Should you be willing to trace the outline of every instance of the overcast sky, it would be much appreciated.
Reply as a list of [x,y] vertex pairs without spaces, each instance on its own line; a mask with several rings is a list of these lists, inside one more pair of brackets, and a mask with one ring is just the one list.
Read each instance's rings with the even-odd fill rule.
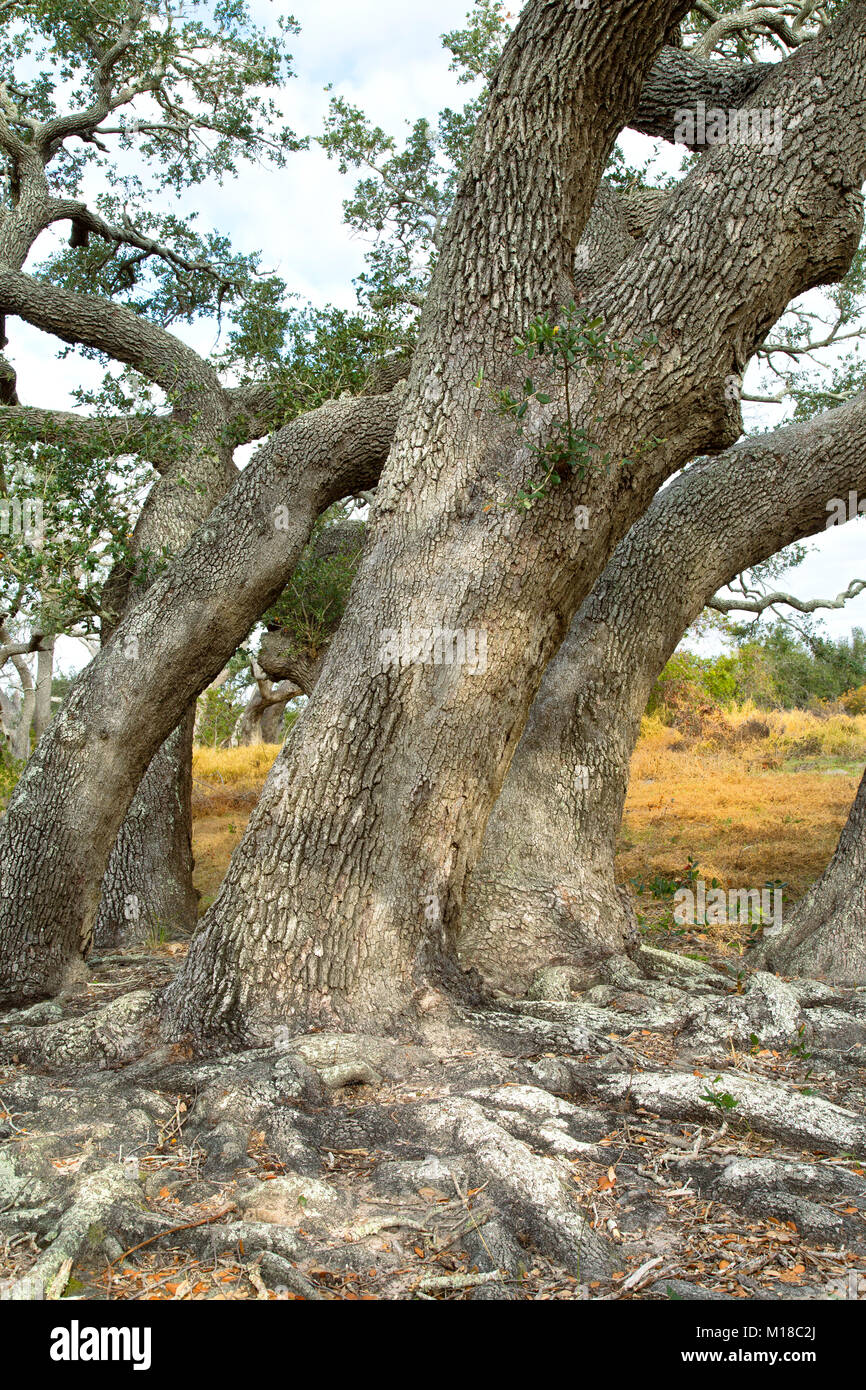
[[[463,23],[469,0],[379,0],[366,4],[351,0],[299,0],[291,9],[302,28],[293,44],[296,74],[285,94],[285,112],[298,133],[320,131],[328,100],[324,87],[333,82],[336,91],[363,108],[376,123],[396,134],[419,115],[435,117],[442,105],[462,103],[468,93],[448,70],[449,56],[441,44],[440,34]],[[342,224],[342,203],[352,185],[316,147],[291,157],[285,171],[243,168],[238,179],[225,187],[195,191],[202,227],[213,226],[228,232],[239,251],[262,251],[264,269],[278,270],[292,290],[316,302],[348,306],[353,302],[352,279],[362,270],[365,245]],[[72,386],[98,379],[99,369],[74,357],[59,363],[53,341],[15,320],[9,324],[10,352],[18,372],[21,400],[40,405],[66,406]],[[788,587],[804,597],[838,593],[855,576],[866,578],[866,521],[822,534],[811,557],[790,578]],[[827,629],[836,635],[857,624],[866,626],[866,593],[841,612],[827,615]],[[204,326],[187,334],[196,347],[207,351],[213,344],[213,328]],[[264,23],[282,8],[262,1],[256,7]],[[630,137],[628,152],[651,145],[639,137]]]

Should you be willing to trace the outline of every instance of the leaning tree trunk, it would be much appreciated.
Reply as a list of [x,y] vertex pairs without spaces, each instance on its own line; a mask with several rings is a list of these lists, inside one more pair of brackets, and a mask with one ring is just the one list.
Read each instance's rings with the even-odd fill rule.
[[191,932],[197,919],[199,896],[193,885],[192,821],[191,808],[193,728],[196,711],[192,706],[151,762],[124,821],[102,881],[100,905],[94,932],[95,946],[108,949],[153,937],[186,935]]
[[[193,884],[192,821],[192,753],[195,712],[194,703],[151,761],[118,834],[103,880],[93,939],[99,949],[127,946],[158,933],[170,936],[191,936],[198,918],[199,895]],[[173,464],[156,483],[146,501],[133,535],[133,555],[179,554],[231,484],[235,472],[227,452],[208,439],[199,445],[190,437],[182,460]],[[141,599],[140,579],[125,574],[112,576],[110,593],[120,615]],[[134,665],[138,659],[137,648],[130,649],[129,660]],[[116,623],[102,633],[105,642]]]
[[758,960],[768,968],[783,974],[823,978],[837,984],[866,984],[866,777],[864,773],[854,805],[833,858],[824,874],[797,905],[791,920],[778,934],[766,935],[758,950]]
[[488,823],[482,856],[469,885],[459,946],[460,958],[498,988],[523,994],[538,971],[553,965],[570,967],[577,982],[587,983],[604,959],[632,951],[638,943],[636,920],[627,889],[616,886],[614,858],[628,784],[629,766],[647,701],[658,676],[687,629],[714,594],[740,572],[826,525],[828,498],[866,489],[866,394],[818,418],[742,442],[718,458],[692,467],[662,492],[621,544],[577,618],[545,677],[501,794]]
[[[628,6],[606,5],[601,18],[555,3],[528,5],[502,59],[476,136],[429,296],[398,435],[379,488],[377,512],[348,610],[311,701],[273,771],[216,900],[166,1001],[168,1035],[267,1037],[276,1025],[386,1027],[415,1006],[433,1007],[430,985],[456,981],[454,946],[465,883],[543,670],[618,539],[649,503],[662,480],[700,450],[729,444],[740,420],[723,390],[798,288],[845,271],[859,239],[864,117],[864,10],[840,46],[799,53],[766,95],[790,117],[777,160],[758,161],[747,150],[717,147],[673,195],[660,222],[594,307],[617,343],[640,341],[654,328],[662,344],[649,369],[632,377],[616,362],[591,396],[585,376],[575,394],[576,416],[620,467],[564,482],[538,509],[519,512],[506,505],[538,472],[534,461],[485,410],[476,381],[515,388],[512,334],[570,295],[569,264],[595,193],[601,166],[663,30],[664,5]],[[804,241],[800,201],[777,196],[778,181],[808,168],[822,214]],[[487,638],[484,661],[440,662],[433,649],[443,630]],[[563,406],[559,386],[541,379],[557,403],[531,419],[538,438]],[[818,61],[828,101],[806,106]],[[856,114],[857,139],[847,142],[848,121],[839,123],[837,101]],[[588,507],[594,526],[579,535],[573,519],[576,504]]]
[[199,694],[217,676],[285,586],[319,514],[336,501],[376,483],[393,434],[403,394],[398,388],[388,395],[329,403],[285,427],[265,446],[193,538],[180,560],[153,583],[78,679],[29,761],[0,825],[0,1004],[38,999],[58,992],[79,970],[91,943],[101,880],[125,814],[148,765]]
[[[574,409],[618,465],[610,476],[572,479],[544,508],[524,516],[498,506],[538,474],[530,458],[486,412],[474,382],[514,383],[511,331],[569,295],[568,266],[611,142],[624,122],[661,31],[686,5],[610,3],[600,21],[564,1],[527,8],[497,75],[439,263],[385,497],[340,642],[345,674],[334,652],[289,757],[278,760],[257,816],[188,966],[189,1010],[171,993],[170,1028],[244,1027],[302,1006],[306,980],[317,988],[309,1013],[352,1012],[378,1023],[376,1001],[391,1003],[451,950],[463,883],[544,666],[621,535],[649,503],[664,477],[699,452],[729,444],[740,419],[724,388],[795,293],[845,272],[859,239],[864,155],[864,11],[851,6],[829,37],[800,49],[759,94],[779,108],[783,137],[771,160],[756,160],[743,148],[717,147],[670,197],[664,216],[597,304],[613,338],[628,344],[656,327],[661,341],[650,370],[633,377],[616,365],[596,388],[582,378]],[[340,468],[324,466],[333,455],[370,459],[370,424],[361,413],[361,437],[329,435],[331,423],[362,408],[342,401],[305,417],[277,439],[313,451],[299,471],[252,465],[170,574],[153,588],[77,684],[42,743],[0,830],[0,1000],[52,992],[86,943],[93,900],[90,882],[154,748],[221,666],[284,585],[311,497],[351,495],[359,480],[335,493]],[[406,622],[430,635],[431,625],[487,630],[495,654],[477,685],[455,665],[383,667],[383,631]],[[138,635],[147,649],[133,680],[121,679],[120,642]],[[281,485],[286,531],[261,514],[264,489]],[[571,520],[575,502],[593,507],[593,533],[579,547]],[[527,423],[537,440],[564,406],[532,412]],[[251,848],[261,835],[262,869],[257,885]],[[304,851],[309,851],[309,893],[297,874]],[[258,946],[265,966],[240,979]],[[398,804],[410,807],[392,841]],[[117,792],[110,806],[101,793],[107,779]],[[316,777],[311,744],[323,754]]]

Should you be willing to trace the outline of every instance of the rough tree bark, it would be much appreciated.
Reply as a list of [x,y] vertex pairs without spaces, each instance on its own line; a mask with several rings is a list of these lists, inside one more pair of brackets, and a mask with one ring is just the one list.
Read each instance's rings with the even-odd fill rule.
[[[527,458],[485,414],[472,385],[480,369],[496,386],[514,381],[510,336],[535,314],[568,297],[568,268],[611,136],[625,122],[642,65],[649,63],[661,7],[631,8],[627,47],[620,6],[607,6],[602,21],[556,4],[528,7],[507,49],[482,118],[430,296],[397,441],[380,485],[378,510],[349,608],[306,712],[274,769],[217,899],[167,1000],[167,1026],[172,1034],[266,1036],[276,1024],[386,1026],[430,984],[456,980],[452,953],[464,885],[543,668],[615,543],[646,506],[662,479],[701,449],[718,448],[740,430],[724,391],[725,378],[741,367],[794,292],[842,272],[854,251],[861,223],[859,181],[863,169],[864,9],[852,9],[837,38],[797,55],[760,95],[784,110],[785,134],[773,160],[760,161],[747,150],[716,149],[672,196],[664,216],[594,305],[616,341],[629,342],[655,329],[663,346],[651,369],[630,382],[612,368],[595,402],[603,446],[621,459],[651,432],[662,438],[640,467],[625,465],[614,476],[566,484],[543,507],[520,518],[488,503],[527,480]],[[396,671],[381,660],[383,634],[437,626],[488,632],[487,670],[409,660]],[[576,502],[589,506],[596,527],[579,538],[571,516]],[[857,138],[840,140],[837,101],[850,113]],[[797,198],[776,196],[779,178],[797,185]],[[810,104],[805,94],[820,82],[828,101]],[[810,236],[796,208],[810,206]]]
[[150,764],[121,827],[102,881],[99,908],[94,928],[94,945],[108,949],[136,942],[156,933],[176,936],[191,933],[197,919],[198,894],[193,885],[192,820],[191,808],[194,707],[190,708]]
[[[199,895],[193,884],[192,819],[191,807],[193,734],[196,710],[193,704],[151,761],[119,832],[102,882],[99,908],[93,932],[94,943],[101,948],[129,945],[158,930],[182,936],[191,934],[197,922]],[[229,450],[221,442],[227,423],[223,394],[216,380],[203,377],[186,409],[200,414],[202,393],[211,399],[214,418],[208,436],[196,438],[192,430],[184,458],[169,465],[148,496],[133,534],[133,556],[179,554],[236,477]],[[108,592],[120,616],[140,599],[142,575],[116,574],[109,579]],[[116,623],[103,624],[103,640],[107,639]],[[128,653],[133,664],[137,659],[135,647]]]
[[335,501],[376,483],[393,435],[403,393],[398,389],[387,396],[332,402],[290,424],[263,447],[172,568],[158,577],[79,678],[30,760],[0,825],[0,1003],[55,994],[76,974],[90,945],[99,896],[99,885],[119,829],[146,767],[201,691],[218,675],[257,621],[283,590],[320,513]]
[[[221,954],[230,978],[239,957],[240,931],[217,951],[216,914],[191,965],[190,1015],[172,1026],[229,1024],[239,1032],[255,1013],[283,1017],[303,988],[287,946],[307,955],[322,994],[333,984],[379,1024],[376,1002],[406,991],[451,944],[463,881],[543,667],[613,546],[669,473],[699,452],[728,444],[739,423],[723,389],[794,293],[844,272],[857,242],[862,161],[862,5],[852,7],[834,36],[787,61],[762,98],[787,109],[786,134],[772,160],[757,161],[744,149],[717,148],[671,198],[662,221],[599,303],[613,337],[627,342],[655,328],[660,335],[659,370],[628,379],[612,370],[593,406],[605,421],[598,442],[621,459],[655,427],[664,438],[639,469],[623,464],[615,477],[561,490],[544,512],[520,521],[510,509],[483,510],[527,481],[532,463],[495,421],[475,429],[485,404],[471,386],[480,365],[497,385],[514,379],[509,334],[540,310],[553,309],[568,295],[568,265],[610,144],[624,121],[658,36],[650,31],[663,6],[611,7],[602,24],[560,4],[528,9],[505,58],[470,164],[434,289],[410,389],[411,419],[394,454],[364,584],[384,596],[379,606],[356,602],[344,635],[350,651],[363,636],[363,671],[348,663],[341,690],[323,680],[293,751],[297,774],[313,743],[326,750],[321,777],[340,782],[339,811],[326,828],[315,815],[316,775],[297,781],[295,840],[313,842],[308,879],[328,879],[341,857],[314,848],[344,828],[341,920],[325,951],[292,911],[298,858],[264,853],[263,899],[272,896],[272,940],[239,1008],[232,978],[220,992],[207,960]],[[128,633],[151,631],[151,650],[137,672],[135,714],[111,714],[105,676],[119,674],[116,648],[99,656],[42,757],[52,775],[25,785],[0,849],[3,882],[10,884],[0,921],[12,945],[50,936],[50,968],[37,968],[32,950],[17,971],[2,957],[8,998],[27,988],[48,993],[87,938],[87,893],[57,895],[58,884],[78,886],[104,851],[104,831],[118,808],[102,808],[96,845],[83,844],[82,815],[94,798],[83,767],[88,723],[102,734],[96,771],[119,769],[120,807],[151,748],[140,717],[157,733],[178,692],[155,667],[163,658],[192,696],[226,660],[221,638],[244,627],[228,594],[241,575],[248,623],[254,587],[261,612],[278,592],[285,550],[272,536],[255,557],[248,532],[261,478],[253,472],[231,498],[241,520],[232,526],[221,508],[213,543],[199,537],[173,574],[176,621],[168,621],[168,582],[129,624]],[[479,684],[453,666],[384,673],[378,660],[382,630],[404,620],[493,631],[499,648]],[[35,850],[57,807],[51,788],[68,767],[79,768],[63,835],[50,863]],[[246,894],[253,885],[248,844],[217,907],[268,932]],[[575,500],[595,506],[597,528],[578,554],[570,518]],[[347,729],[374,729],[387,704],[387,715],[369,751],[345,739],[349,769],[331,751]],[[391,857],[394,809],[407,792],[413,806]],[[308,918],[317,933],[324,913],[322,893],[312,887]],[[265,801],[291,779],[280,759]],[[202,614],[214,614],[210,649],[201,642]],[[772,193],[779,168],[792,195],[782,202]],[[369,848],[358,828],[374,799]],[[809,105],[804,95],[819,82],[827,100]],[[488,747],[473,747],[492,709]],[[425,582],[408,595],[407,564]],[[204,556],[220,574],[202,587]],[[538,636],[534,651],[527,652],[523,625]],[[557,406],[532,423],[540,433]],[[432,705],[421,687],[438,685]],[[383,750],[396,725],[402,737]],[[466,745],[465,776],[456,772]]]
[[803,975],[825,979],[838,984],[865,984],[866,980],[866,777],[864,773],[854,805],[833,858],[824,874],[797,905],[790,922],[779,933],[766,936],[758,949],[757,960],[766,967],[786,975]]
[[630,762],[652,686],[686,630],[716,592],[746,568],[826,526],[828,501],[866,487],[866,392],[812,421],[743,441],[718,458],[694,465],[662,492],[621,543],[548,668],[502,792],[488,822],[482,854],[468,888],[459,948],[461,960],[497,987],[521,995],[547,966],[569,966],[576,984],[591,979],[605,959],[634,951],[639,942],[630,895],[615,882],[614,854],[626,796]]
[[[27,147],[8,133],[10,158],[17,168],[22,194],[17,205],[5,213],[0,228],[0,295],[6,309],[69,341],[83,341],[132,364],[164,386],[171,396],[178,382],[197,385],[206,397],[214,398],[213,380],[201,381],[203,362],[187,348],[121,307],[63,291],[19,273],[33,240],[47,225],[70,214],[67,204],[51,196],[43,163],[52,156],[53,144],[42,148],[39,140]],[[755,69],[745,66],[738,73],[727,67],[720,80],[717,67],[665,49],[647,78],[632,124],[648,133],[670,133],[673,109],[684,100],[725,100],[733,105],[746,98],[755,84]],[[162,420],[132,416],[98,422],[94,435],[94,423],[73,414],[19,406],[13,389],[0,419],[0,429],[9,421],[14,431],[23,426],[44,440],[93,437],[98,450],[142,449],[153,460],[177,458],[177,424],[183,424],[183,409]],[[254,438],[277,425],[282,392],[262,382],[222,393],[233,415],[234,436]],[[110,872],[108,881],[115,900],[114,921],[106,921],[105,932],[113,937],[127,894],[119,895],[120,873]],[[381,371],[370,389],[383,391],[406,373],[404,363],[394,363],[391,381]],[[133,821],[133,840],[154,797],[145,785]],[[164,862],[175,863],[182,857],[172,826],[164,827],[173,850]],[[154,764],[154,794],[166,786],[166,769]],[[124,850],[122,831],[116,865],[130,867],[136,859]],[[158,758],[172,760],[170,746]],[[184,783],[183,769],[178,770],[178,788]],[[668,39],[677,32],[675,24],[668,32]],[[319,669],[309,673],[309,686]],[[161,862],[159,854],[149,860]]]

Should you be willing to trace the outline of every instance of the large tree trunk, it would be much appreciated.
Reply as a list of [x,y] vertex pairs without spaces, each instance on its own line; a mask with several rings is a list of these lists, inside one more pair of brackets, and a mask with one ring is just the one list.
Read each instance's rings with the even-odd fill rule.
[[[130,945],[160,931],[173,936],[191,936],[198,918],[199,895],[194,886],[191,832],[192,749],[195,708],[193,704],[150,763],[117,836],[103,880],[93,939],[100,949]],[[227,452],[189,440],[183,459],[169,467],[150,492],[134,531],[132,551],[136,558],[180,553],[237,476]],[[107,590],[119,616],[141,599],[143,575],[113,574]],[[117,621],[103,624],[103,642],[109,638]],[[140,658],[137,648],[130,649],[129,660],[134,666]]]
[[218,675],[257,621],[282,591],[320,513],[334,502],[376,483],[393,434],[403,394],[396,390],[389,395],[330,403],[292,423],[273,437],[196,534],[181,559],[153,583],[76,682],[26,767],[0,826],[0,1003],[44,997],[59,991],[78,970],[91,942],[102,876],[127,809],[149,763],[200,692]]
[[695,466],[662,491],[622,543],[575,620],[556,658],[549,666],[500,797],[489,820],[482,855],[469,886],[459,947],[461,960],[498,988],[524,994],[537,971],[553,965],[570,967],[585,984],[606,958],[630,952],[638,943],[635,915],[626,889],[615,884],[614,856],[627,788],[630,762],[651,688],[684,633],[716,591],[743,570],[826,526],[828,498],[866,489],[866,392],[818,419],[744,441],[716,459]]
[[[618,539],[649,503],[662,480],[697,452],[730,443],[740,423],[723,390],[796,290],[844,271],[857,244],[861,223],[858,190],[863,166],[863,8],[847,41],[798,55],[767,96],[790,115],[776,163],[718,147],[673,195],[661,221],[594,306],[615,342],[630,343],[656,329],[663,348],[636,378],[612,365],[591,406],[585,381],[576,410],[613,459],[622,460],[651,433],[660,437],[641,462],[566,483],[533,512],[496,506],[531,480],[534,462],[485,411],[473,381],[514,386],[513,333],[569,295],[568,270],[611,140],[621,126],[673,6],[651,5],[605,7],[602,20],[557,3],[527,7],[502,60],[476,138],[431,290],[397,439],[379,489],[378,511],[350,604],[309,705],[273,770],[222,888],[166,1001],[170,1034],[268,1036],[276,1025],[383,1027],[429,999],[429,985],[456,981],[454,945],[466,879],[544,667]],[[485,663],[438,664],[429,651],[432,626],[487,637]],[[818,180],[807,240],[799,210],[776,194],[777,180],[806,169]],[[856,114],[857,138],[842,151],[836,100]],[[382,653],[392,634],[404,632],[421,646],[427,632],[428,652]],[[818,61],[828,101],[803,110]],[[594,525],[583,535],[574,526],[575,503],[588,506]],[[561,402],[532,423],[543,430]]]
[[94,944],[101,948],[112,948],[158,934],[174,937],[189,934],[196,924],[199,896],[193,885],[192,823],[191,806],[193,728],[196,710],[191,706],[181,723],[157,753],[144,776],[118,836],[102,883],[100,904],[94,931]]
[[864,773],[854,805],[833,858],[824,874],[797,905],[791,920],[778,934],[767,934],[758,949],[757,960],[765,967],[786,975],[796,974],[825,979],[838,984],[866,984],[866,777]]
[[[429,984],[456,980],[453,940],[463,884],[546,662],[561,639],[563,619],[598,571],[606,537],[581,556],[571,518],[581,492],[574,479],[539,510],[521,517],[504,503],[538,470],[533,456],[515,446],[513,427],[497,418],[474,382],[517,387],[513,339],[538,312],[552,312],[572,296],[571,262],[613,140],[626,121],[677,5],[646,3],[636,28],[634,8],[611,3],[600,20],[558,2],[528,6],[503,57],[478,129],[428,298],[397,439],[380,483],[371,533],[349,605],[309,704],[274,769],[168,1006],[169,1028],[177,1033],[266,1032],[276,1023],[387,1026]],[[456,660],[387,651],[394,632],[417,644],[433,626],[487,645],[483,658]],[[622,456],[637,422],[613,420],[606,441]],[[593,489],[601,511],[609,508],[615,491],[605,479]],[[638,487],[625,506],[632,520],[642,501]]]
[[[237,860],[213,917],[248,918],[271,942],[262,955],[275,964],[272,1003],[267,968],[251,980],[246,999],[234,1008],[242,933],[208,930],[190,961],[190,1025],[243,1027],[256,1013],[278,1015],[300,995],[307,956],[322,993],[353,994],[360,974],[405,987],[407,951],[424,973],[456,930],[462,885],[541,673],[591,582],[666,475],[698,452],[728,444],[739,420],[723,389],[794,293],[844,272],[858,240],[863,162],[863,6],[852,6],[831,39],[801,48],[760,95],[780,108],[783,138],[773,160],[757,160],[744,148],[717,147],[671,197],[663,219],[598,303],[613,338],[628,343],[656,327],[662,340],[653,371],[633,377],[612,369],[588,409],[588,385],[576,393],[575,407],[615,461],[644,448],[642,464],[623,463],[611,477],[573,482],[534,515],[487,507],[512,495],[536,470],[505,427],[483,419],[485,400],[472,386],[480,366],[497,386],[515,381],[509,334],[568,294],[566,272],[603,164],[658,39],[657,21],[679,17],[685,5],[609,5],[601,22],[563,2],[528,8],[499,72],[440,262],[408,398],[410,423],[394,453],[379,521],[345,629],[346,678],[323,681],[291,755],[301,770],[314,742],[323,752],[326,827],[311,805],[319,789],[315,773],[299,777],[290,814],[281,795],[293,772],[279,759],[267,796],[278,801],[260,889],[277,904],[270,931],[255,903],[249,843]],[[307,416],[277,438],[309,451],[298,470],[251,466],[167,579],[158,582],[72,691],[11,804],[0,834],[0,999],[52,992],[89,938],[94,875],[153,750],[281,590],[313,496],[323,504],[354,491],[375,453],[361,403],[339,403]],[[452,666],[382,671],[382,631],[406,620],[428,629],[439,621],[492,633],[497,651],[479,685]],[[310,936],[292,906],[298,858],[282,865],[278,847],[286,814],[292,822],[285,846],[311,842]],[[123,676],[118,643],[137,635],[148,648],[133,681]],[[592,507],[596,527],[578,551],[570,516],[576,501]],[[261,514],[269,486],[272,501],[292,499],[282,534]],[[391,861],[384,843],[403,797],[412,800]],[[335,887],[343,905],[326,953],[322,944]],[[329,431],[343,409],[361,434],[335,438]],[[354,481],[335,494],[334,453]],[[529,417],[537,437],[562,404]],[[777,185],[794,180],[799,196],[778,198]],[[369,854],[359,825],[371,803]],[[367,1019],[379,988],[361,989]],[[404,768],[382,744],[393,733]],[[234,977],[218,987],[219,955]],[[117,792],[110,806],[102,794],[107,778]],[[412,572],[421,578],[414,597],[406,592]],[[172,1026],[184,1026],[174,993]],[[379,445],[392,420],[377,419]],[[268,829],[258,816],[249,841]],[[817,81],[826,100],[808,102]],[[663,441],[644,452],[653,428]],[[401,942],[390,969],[389,939]]]

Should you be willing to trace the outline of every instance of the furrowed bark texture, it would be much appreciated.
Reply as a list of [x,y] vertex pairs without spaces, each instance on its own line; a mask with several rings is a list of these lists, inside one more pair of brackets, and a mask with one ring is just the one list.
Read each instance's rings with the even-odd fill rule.
[[728,110],[742,108],[773,71],[774,64],[741,64],[723,59],[698,57],[675,47],[665,46],[643,86],[639,105],[631,124],[633,128],[647,135],[673,141],[677,132],[676,112],[684,110],[695,110],[698,101],[703,101],[707,107]]
[[[493,986],[523,995],[537,971],[551,965],[566,965],[589,977],[604,958],[630,951],[639,940],[628,890],[615,883],[614,857],[627,789],[630,762],[652,686],[685,632],[715,592],[743,570],[826,526],[830,499],[866,489],[866,392],[814,420],[744,441],[716,459],[694,465],[655,497],[651,507],[624,539],[578,615],[546,674],[501,794],[488,821],[483,850],[467,893],[459,951],[463,965],[476,967]],[[862,893],[862,845],[859,884]]]
[[[562,636],[562,621],[595,573],[580,573],[573,523],[575,488],[563,488],[543,518],[494,505],[526,482],[534,463],[474,384],[481,368],[488,383],[517,385],[512,338],[534,315],[572,297],[571,263],[613,140],[636,106],[643,79],[681,5],[610,5],[590,18],[569,3],[529,4],[504,53],[477,131],[430,290],[398,435],[378,490],[376,513],[348,609],[313,695],[274,768],[221,891],[194,944],[182,979],[167,997],[166,1023],[170,1033],[266,1033],[279,1022],[303,1027],[315,1020],[386,1026],[431,982],[456,981],[453,940],[463,881],[528,711],[541,670]],[[437,626],[487,640],[486,664],[390,659],[382,647],[390,632],[416,634]],[[605,509],[615,489],[607,481],[598,485]]]
[[[150,762],[119,832],[103,878],[93,940],[101,949],[129,945],[159,931],[178,936],[191,934],[197,921],[199,896],[193,884],[192,821],[191,809],[193,732],[196,713],[194,703]],[[220,442],[226,424],[220,392],[210,392],[217,416],[211,423],[210,438],[191,438],[183,460],[172,464],[151,490],[134,531],[133,552],[138,556],[180,553],[237,476],[229,451]],[[113,577],[112,594],[122,613],[130,610],[142,595],[140,585],[123,575]],[[135,648],[129,656],[135,662]]]
[[31,758],[0,827],[0,1003],[56,994],[89,948],[102,876],[122,821],[147,765],[199,694],[214,679],[284,587],[320,512],[339,499],[376,482],[394,432],[401,395],[330,403],[286,427],[268,443],[193,538],[180,560],[154,582],[78,680]]
[[[620,123],[636,49],[634,25],[615,91],[598,104],[596,82],[616,51],[618,7],[606,7],[602,49],[589,78],[568,50],[572,33],[589,42],[579,20],[552,5],[529,8],[509,45],[479,131],[431,293],[399,435],[380,486],[378,513],[349,608],[309,706],[277,763],[222,888],[168,1001],[167,1024],[175,1033],[267,1032],[278,1022],[300,1027],[331,1020],[384,1026],[426,982],[454,979],[452,952],[464,884],[545,664],[621,535],[645,508],[663,478],[697,452],[730,443],[740,424],[724,393],[725,378],[741,367],[795,292],[845,269],[862,226],[859,187],[863,166],[863,8],[847,34],[786,64],[784,82],[773,76],[772,100],[785,108],[787,124],[781,147],[765,162],[744,149],[715,150],[676,193],[640,248],[594,304],[615,341],[629,342],[655,329],[662,345],[649,370],[629,378],[612,367],[590,407],[588,386],[578,408],[602,421],[601,440],[621,459],[652,431],[662,438],[641,463],[564,486],[528,516],[497,508],[497,475],[510,490],[527,481],[527,461],[468,388],[481,366],[492,383],[510,382],[510,334],[561,297],[570,251],[590,206],[579,178],[569,207],[564,191],[585,158],[582,142],[613,116]],[[429,630],[432,625],[488,634],[486,670],[414,658],[383,668],[382,634]],[[573,148],[557,124],[575,91],[580,94]],[[595,526],[579,537],[572,516],[575,502],[589,505]],[[839,127],[837,101],[852,115],[857,135]],[[780,199],[776,181],[783,176],[796,192]],[[522,131],[535,133],[531,154],[521,143]],[[809,100],[817,82],[828,102]]]
[[[544,665],[618,539],[648,504],[663,478],[697,453],[728,444],[739,423],[724,395],[724,378],[743,363],[794,293],[844,272],[859,236],[863,138],[863,7],[855,4],[830,42],[799,51],[770,95],[787,113],[785,136],[770,162],[733,148],[715,149],[696,170],[599,304],[613,337],[626,342],[655,328],[662,342],[651,371],[630,379],[613,369],[590,403],[588,383],[576,408],[603,422],[598,444],[623,459],[655,429],[662,438],[638,468],[626,462],[610,477],[561,488],[539,518],[495,507],[531,476],[532,463],[470,385],[481,366],[496,385],[515,380],[509,336],[535,314],[568,298],[568,267],[610,144],[634,104],[656,40],[655,20],[679,18],[684,6],[609,6],[601,23],[560,4],[529,7],[511,43],[475,146],[439,269],[409,390],[408,420],[392,459],[378,524],[341,640],[342,679],[334,653],[288,761],[279,760],[262,806],[184,978],[188,1008],[174,991],[168,1017],[173,1029],[242,1031],[256,1016],[287,1017],[308,983],[320,992],[312,1011],[327,1014],[330,995],[369,1018],[442,959],[456,929],[463,882]],[[228,542],[222,532],[217,544],[195,543],[175,571],[178,623],[155,601],[145,609],[156,636],[138,674],[137,720],[166,680],[153,674],[157,659],[169,661],[178,683],[201,661],[201,679],[187,679],[190,698],[227,659],[220,649],[210,667],[188,625],[191,602],[220,628],[235,570],[220,564]],[[422,662],[382,670],[381,632],[407,623],[486,631],[497,650],[483,672]],[[41,905],[42,892],[75,879],[82,833],[76,827],[49,868],[32,843],[12,893],[25,940],[39,915],[52,931],[59,909]],[[108,690],[98,685],[113,663],[100,657],[89,679],[94,725],[110,720]],[[140,773],[147,736],[138,732],[138,758],[119,749],[119,716],[106,742],[131,781]],[[570,516],[576,501],[592,505],[598,526],[579,549]],[[232,501],[241,510],[240,549],[245,556],[243,510],[257,483],[244,476]],[[40,791],[35,775],[26,791],[37,823],[55,778]],[[61,913],[68,950],[84,918],[73,909]],[[257,954],[256,974],[239,984],[241,954]],[[259,597],[272,555],[265,546],[255,584]],[[212,587],[203,595],[199,574],[209,553]],[[48,751],[52,767],[64,767],[59,738]],[[541,433],[557,406],[529,422]],[[320,773],[311,767],[313,747],[324,751]],[[263,873],[252,869],[259,835]],[[787,197],[775,192],[780,169]],[[87,794],[73,783],[79,809]]]
[[866,778],[864,774],[851,814],[842,834],[838,848],[825,873],[796,906],[792,919],[778,934],[767,937],[759,949],[759,960],[769,968],[786,975],[794,974],[827,979],[835,983],[863,985],[866,981]]
[[[284,396],[266,384],[220,393],[209,367],[181,343],[122,308],[91,296],[70,294],[25,275],[21,269],[34,237],[57,216],[38,156],[21,149],[23,191],[19,205],[5,216],[0,227],[0,299],[5,309],[71,342],[85,342],[130,363],[160,383],[176,402],[173,416],[161,420],[139,417],[93,422],[70,414],[17,407],[3,412],[3,421],[16,429],[26,428],[42,439],[93,437],[95,449],[143,449],[169,476],[164,487],[149,499],[146,516],[151,542],[158,551],[164,542],[178,549],[172,493],[178,471],[177,425],[217,401],[231,412],[236,436],[245,420],[249,439],[276,425]],[[179,926],[192,925],[195,901],[188,874],[189,852],[185,845],[187,816],[178,810],[190,772],[176,760],[187,742],[178,735],[156,754],[131,811],[129,834],[122,828],[106,877],[96,936],[103,945],[135,934],[135,923],[150,920],[147,914],[129,916],[129,902],[150,901],[157,919],[171,915]],[[755,69],[727,70],[721,79],[710,64],[688,61],[675,50],[665,48],[644,87],[632,124],[653,134],[672,131],[677,106],[700,99],[739,102],[755,87]],[[369,390],[381,392],[406,375],[407,363],[397,360],[379,371]],[[631,248],[612,212],[605,221],[605,234],[613,232],[619,259]],[[299,670],[305,690],[310,690],[322,667],[318,661]],[[142,832],[149,823],[152,851],[142,854]],[[203,479],[206,489],[228,485],[226,480]],[[176,789],[165,800],[173,765]],[[270,706],[263,719],[272,721],[278,710]],[[163,866],[163,882],[156,877],[159,865]],[[137,864],[144,875],[136,881]]]
[[191,806],[193,729],[196,709],[192,706],[152,760],[123,822],[102,881],[100,903],[94,930],[94,944],[100,948],[112,948],[154,937],[190,934],[197,920],[198,894],[193,885],[192,821]]

